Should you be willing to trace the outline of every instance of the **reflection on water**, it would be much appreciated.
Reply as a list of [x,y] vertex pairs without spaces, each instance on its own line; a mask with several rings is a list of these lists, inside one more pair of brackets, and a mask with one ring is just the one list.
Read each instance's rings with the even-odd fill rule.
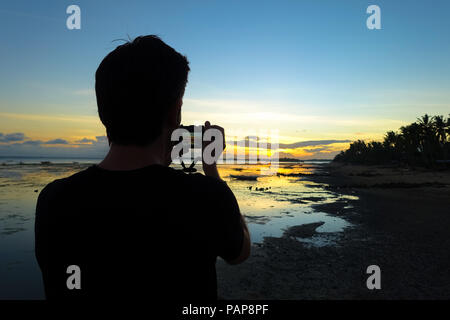
[[0,166],[0,299],[39,299],[44,297],[40,272],[34,254],[34,217],[36,201],[39,193],[44,186],[55,179],[70,175],[88,166],[88,164],[82,165],[75,165],[70,163],[54,165],[20,164],[9,163]]
[[[291,226],[322,221],[323,225],[317,229],[318,234],[311,239],[298,239],[312,245],[334,244],[329,240],[331,236],[324,233],[338,232],[350,225],[347,221],[337,217],[333,217],[321,212],[314,211],[311,205],[330,203],[338,200],[342,200],[342,196],[324,189],[323,185],[302,179],[302,177],[315,173],[318,165],[310,164],[280,164],[277,175],[260,176],[260,166],[250,165],[222,166],[220,170],[221,174],[235,194],[240,206],[241,211],[245,216],[249,225],[251,236],[253,242],[262,242],[264,237],[269,236],[278,237],[282,236],[284,231]],[[240,178],[248,176],[257,177],[255,181]]]
[[[296,238],[308,245],[318,246],[333,245],[336,234],[350,224],[344,220],[312,209],[312,204],[325,204],[343,200],[341,196],[325,189],[324,186],[304,179],[304,177],[317,172],[317,164],[281,164],[276,175],[263,175],[262,165],[221,165],[219,171],[235,194],[241,209],[247,220],[253,242],[262,242],[265,236],[281,237],[286,229],[292,226],[321,221],[325,223],[316,229],[317,233],[311,238]],[[55,179],[67,176],[86,168],[97,161],[66,161],[59,163],[48,163],[21,163],[17,161],[10,161],[0,164],[0,299],[24,299],[43,298],[42,284],[39,270],[34,255],[34,213],[37,197],[44,186]],[[182,167],[174,164],[175,169]],[[197,165],[197,170],[202,166]]]

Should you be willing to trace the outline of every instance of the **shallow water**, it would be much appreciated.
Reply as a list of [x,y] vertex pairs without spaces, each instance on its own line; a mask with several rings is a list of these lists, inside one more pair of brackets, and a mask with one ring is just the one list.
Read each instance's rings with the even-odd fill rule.
[[[280,237],[287,228],[296,225],[321,221],[325,223],[317,229],[317,234],[307,239],[296,238],[308,245],[315,246],[334,245],[335,232],[340,232],[350,225],[346,220],[313,210],[312,205],[327,203],[342,200],[341,196],[325,189],[323,185],[312,182],[304,178],[320,169],[320,164],[314,163],[309,164],[288,163],[280,165],[275,175],[264,175],[264,166],[254,165],[221,165],[219,171],[235,194],[242,212],[245,216],[250,230],[252,243],[260,243],[266,236]],[[34,256],[34,213],[37,197],[44,186],[55,179],[67,176],[84,169],[98,161],[90,160],[61,161],[53,159],[51,164],[40,164],[40,161],[11,160],[0,162],[0,299],[39,299],[44,297],[40,272]]]
[[[270,175],[266,176],[258,175],[260,168],[253,165],[241,166],[222,166],[221,174],[234,192],[239,204],[241,211],[246,217],[251,235],[252,242],[260,243],[266,236],[280,237],[287,228],[291,226],[321,221],[326,222],[317,229],[318,235],[310,239],[297,239],[309,244],[319,246],[334,243],[328,239],[328,234],[321,237],[319,233],[330,233],[342,231],[351,224],[343,219],[330,216],[325,213],[315,211],[311,205],[329,203],[339,200],[344,197],[325,189],[325,185],[312,182],[306,179],[308,175],[316,172],[318,164],[281,164],[277,175]],[[235,175],[248,176],[257,176],[257,181],[241,180]]]

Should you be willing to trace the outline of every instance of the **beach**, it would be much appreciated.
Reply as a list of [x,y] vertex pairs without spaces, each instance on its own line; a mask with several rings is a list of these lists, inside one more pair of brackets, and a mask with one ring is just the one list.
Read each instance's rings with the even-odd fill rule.
[[[218,262],[219,295],[224,299],[450,299],[450,241],[448,233],[450,229],[450,172],[387,166],[363,166],[330,164],[316,170],[315,174],[301,178],[323,185],[325,190],[342,195],[351,195],[357,197],[328,203],[312,205],[314,210],[345,219],[353,225],[336,234],[335,243],[329,246],[309,246],[292,236],[288,228],[282,238],[266,237],[262,243],[253,246],[251,257],[240,266],[228,266],[222,260]],[[378,265],[381,270],[381,290],[369,290],[365,283],[369,276],[366,272],[368,265]]]
[[[355,199],[352,195],[340,195],[324,189],[322,185],[303,179],[317,171],[320,163],[312,162],[310,163],[281,163],[276,172],[267,172],[267,165],[220,165],[219,170],[221,175],[233,191],[250,229],[252,244],[257,245],[263,242],[265,237],[281,237],[285,229],[297,225],[324,222],[316,229],[321,232],[305,240],[309,246],[333,245],[336,236],[329,236],[328,232],[333,235],[342,232],[351,224],[344,219],[331,216],[324,212],[318,212],[312,208],[312,204],[321,203],[333,203],[338,200]],[[36,200],[43,187],[53,180],[69,176],[98,162],[98,159],[19,159],[0,160],[0,297],[4,299],[40,299],[44,297],[40,272],[34,254],[34,219]],[[180,169],[180,165],[172,165],[176,169]],[[201,165],[195,166],[201,173]]]
[[[252,243],[252,256],[241,265],[229,266],[219,258],[217,262],[218,289],[221,299],[383,299],[450,298],[450,261],[448,232],[450,225],[450,177],[449,172],[374,166],[346,166],[312,161],[300,163],[282,163],[275,174],[267,174],[263,165],[223,165],[219,167],[220,174],[233,191],[249,227]],[[38,194],[47,183],[87,168],[99,160],[17,159],[3,162],[0,171],[0,299],[40,299],[44,297],[40,272],[34,256],[34,211]],[[366,286],[366,267],[377,264],[381,269],[381,290],[368,290]]]

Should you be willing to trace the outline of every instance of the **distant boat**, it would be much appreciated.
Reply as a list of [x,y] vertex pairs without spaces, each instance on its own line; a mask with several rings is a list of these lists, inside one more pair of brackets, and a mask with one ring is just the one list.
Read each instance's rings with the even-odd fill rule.
[[230,177],[237,180],[246,181],[257,181],[258,177],[259,176],[253,175],[234,175],[230,174],[229,177]]
[[48,165],[53,164],[49,161],[41,161],[40,164],[43,165]]
[[293,158],[288,158],[284,157],[286,158],[281,158],[277,161],[282,162],[304,162],[304,160]]

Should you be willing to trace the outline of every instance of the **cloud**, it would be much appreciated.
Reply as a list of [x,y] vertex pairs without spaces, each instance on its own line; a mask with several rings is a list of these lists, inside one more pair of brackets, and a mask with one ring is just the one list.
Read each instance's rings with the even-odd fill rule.
[[[279,149],[294,149],[308,147],[320,146],[324,146],[333,144],[338,143],[348,143],[353,141],[351,140],[312,140],[310,141],[303,141],[291,143],[285,144],[287,143],[279,143],[278,146]],[[261,143],[268,142],[267,137],[263,138],[255,136],[248,136],[243,140],[228,140],[226,144],[243,144],[248,142],[246,141],[257,141]],[[318,148],[308,150],[315,150],[319,151]],[[270,145],[270,143],[267,144]]]
[[76,145],[84,148],[90,146],[97,147],[101,146],[99,147],[109,146],[108,140],[106,136],[96,136],[95,139],[89,138],[84,137],[84,138],[75,141],[75,143]]
[[290,153],[283,152],[279,152],[275,154],[278,155],[278,158],[297,158],[297,157]]
[[31,145],[35,146],[38,145],[43,144],[43,141],[39,140],[29,140],[25,141],[21,144],[26,145]]
[[74,142],[85,144],[89,143],[90,144],[94,143],[97,141],[93,139],[84,138],[76,141]]
[[[59,138],[46,141],[29,139],[22,133],[6,134],[0,133],[0,139],[3,143],[0,144],[0,156],[27,156],[50,157],[87,158],[100,158],[105,156],[108,150],[108,141],[106,136],[84,137],[75,141],[69,141],[65,139]],[[284,157],[304,159],[311,158],[332,158],[332,156],[340,151],[334,144],[351,142],[351,140],[313,140],[290,143],[280,143],[278,147],[282,150],[273,150],[281,155],[279,157]],[[245,137],[254,142],[267,140],[267,138],[249,135]],[[227,144],[241,142],[246,140],[239,140],[237,141],[227,141]],[[267,145],[262,145],[270,149],[270,144]],[[238,154],[244,152],[239,148]],[[255,152],[254,148],[250,148],[251,152]]]
[[312,148],[306,148],[302,150],[306,152],[309,153],[320,152],[325,151],[329,151],[330,149],[331,148],[324,146],[326,147]]
[[25,139],[25,135],[22,133],[14,133],[6,134],[0,133],[0,142],[11,142],[22,141]]
[[44,142],[43,144],[69,144],[69,142],[67,140],[58,138],[59,139],[55,139]]
[[[0,144],[0,156],[24,156],[47,157],[57,157],[80,158],[101,158],[105,156],[108,150],[108,145],[106,136],[98,136],[94,139],[84,138],[78,141],[91,141],[91,143],[72,143],[64,139],[59,138],[46,141],[37,140],[13,141],[6,144]],[[0,139],[6,138],[4,134],[0,134]],[[24,134],[21,135],[27,139]],[[16,138],[21,137],[18,134]]]
[[21,120],[34,121],[64,122],[85,123],[95,124],[96,125],[101,123],[98,116],[82,115],[56,115],[34,114],[26,114],[10,113],[0,112],[0,117],[7,119]]
[[108,142],[107,137],[105,136],[96,136],[97,142]]
[[280,143],[278,148],[285,149],[292,149],[304,147],[329,145],[336,143],[346,143],[353,142],[350,140],[312,140],[310,141],[304,141],[287,144]]

